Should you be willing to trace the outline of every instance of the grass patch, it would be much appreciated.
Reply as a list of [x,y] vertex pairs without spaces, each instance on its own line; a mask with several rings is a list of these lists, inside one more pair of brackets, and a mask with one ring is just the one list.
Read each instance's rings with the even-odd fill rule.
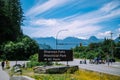
[[108,74],[96,72],[91,71],[87,70],[84,70],[80,69],[80,70],[76,72],[76,73],[72,75],[75,80],[119,80],[120,78],[120,76],[116,76]]
[[25,68],[27,69],[22,69],[22,75],[25,75],[30,77],[34,77],[35,73],[34,73],[32,68]]
[[23,74],[21,75],[25,75],[33,78],[36,80],[119,80],[120,78],[120,76],[116,76],[103,73],[96,72],[87,70],[79,69],[79,71],[77,71],[73,74],[66,73],[62,74],[38,74],[34,73],[32,68],[28,68],[26,69],[22,69]]
[[116,58],[116,61],[119,62],[120,62],[120,59]]

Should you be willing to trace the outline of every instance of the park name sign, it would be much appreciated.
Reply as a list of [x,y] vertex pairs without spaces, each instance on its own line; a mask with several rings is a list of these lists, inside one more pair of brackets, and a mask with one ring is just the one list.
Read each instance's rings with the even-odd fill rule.
[[73,51],[71,50],[39,50],[39,62],[43,62],[56,61],[73,61]]

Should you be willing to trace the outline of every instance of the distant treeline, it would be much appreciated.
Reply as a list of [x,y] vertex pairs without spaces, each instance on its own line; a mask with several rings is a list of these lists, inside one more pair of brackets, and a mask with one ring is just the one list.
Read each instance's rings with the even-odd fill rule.
[[99,57],[103,59],[106,59],[107,56],[109,56],[109,58],[116,58],[120,59],[120,41],[116,43],[115,44],[114,40],[108,39],[104,39],[104,41],[103,42],[95,43],[91,43],[87,46],[84,46],[80,45],[82,46],[77,46],[73,49],[74,53],[74,57],[77,58],[82,58],[93,59],[97,57]]

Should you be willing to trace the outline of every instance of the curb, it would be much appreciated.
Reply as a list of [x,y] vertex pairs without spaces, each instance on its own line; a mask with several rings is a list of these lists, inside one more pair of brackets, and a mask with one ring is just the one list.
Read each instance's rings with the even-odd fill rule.
[[27,76],[14,76],[9,79],[11,80],[36,80]]

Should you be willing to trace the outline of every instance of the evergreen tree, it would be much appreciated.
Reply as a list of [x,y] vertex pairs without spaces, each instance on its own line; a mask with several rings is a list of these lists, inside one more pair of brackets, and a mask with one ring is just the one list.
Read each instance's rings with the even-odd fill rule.
[[12,31],[16,33],[17,34],[14,34],[15,39],[16,38],[20,35],[22,35],[21,25],[23,21],[23,14],[20,2],[20,0],[8,0],[7,4],[8,3],[7,5],[8,9],[7,11],[8,15],[9,16],[12,23],[12,27],[10,27],[14,30]]
[[10,18],[7,16],[6,15],[6,10],[5,12],[6,8],[5,5],[5,1],[1,0],[0,3],[0,33],[1,31],[0,36],[0,43],[1,45],[4,41],[5,42],[9,40],[12,40],[12,35],[11,37],[12,29],[9,27],[13,26],[11,24]]
[[0,38],[0,44],[1,44],[7,41],[15,41],[19,36],[23,35],[21,28],[21,25],[23,21],[23,14],[20,2],[20,0],[0,0],[0,33],[1,31]]

